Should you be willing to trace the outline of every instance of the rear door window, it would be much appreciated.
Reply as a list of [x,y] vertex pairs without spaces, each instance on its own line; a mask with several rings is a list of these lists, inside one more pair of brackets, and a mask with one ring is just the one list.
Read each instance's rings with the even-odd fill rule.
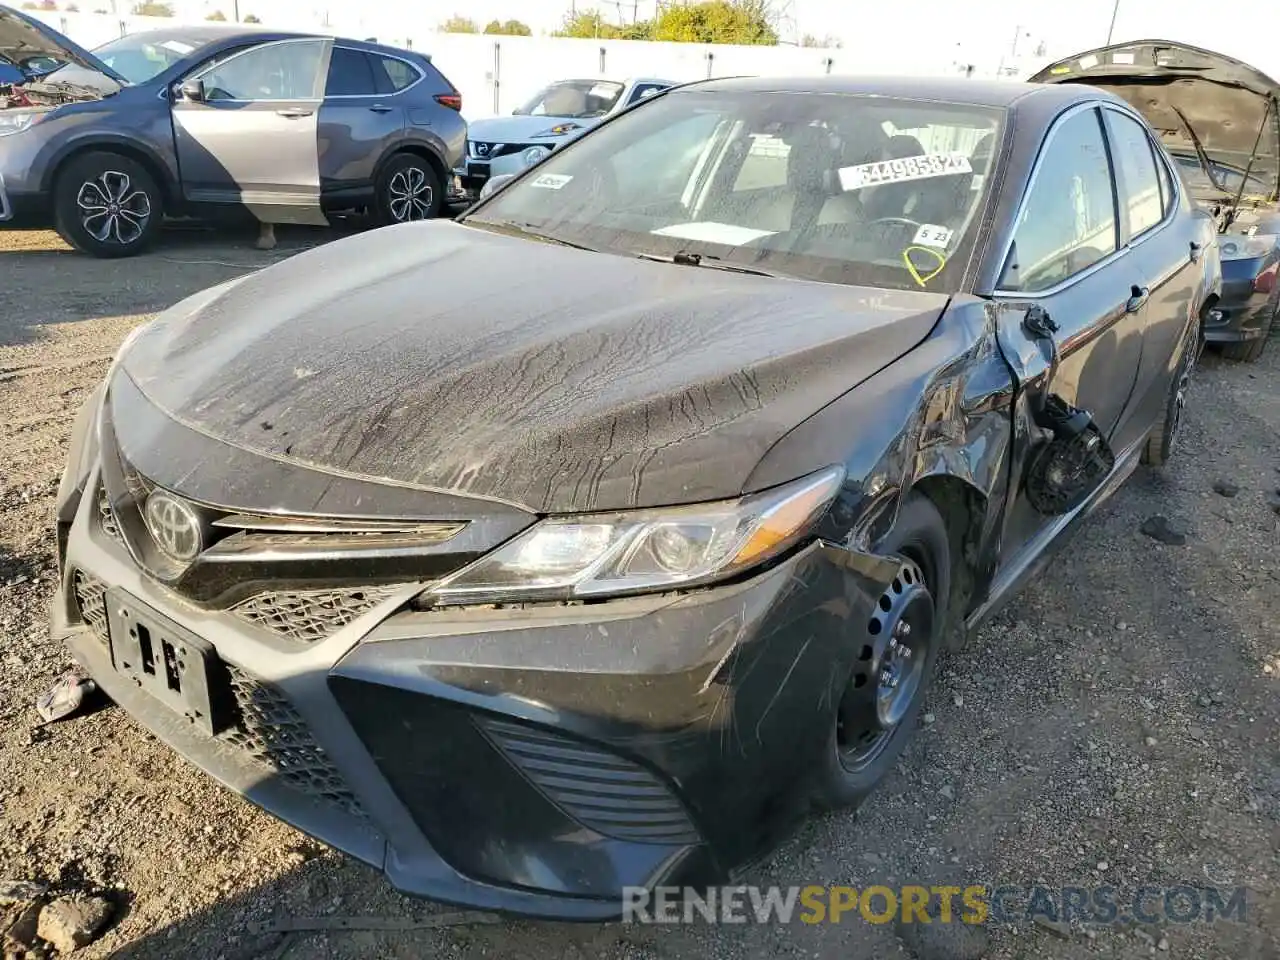
[[1137,238],[1163,220],[1164,214],[1159,174],[1149,138],[1143,125],[1127,115],[1115,110],[1106,110],[1114,157],[1120,174],[1118,188],[1121,192],[1121,204],[1127,215],[1127,240]]
[[326,89],[326,97],[344,97],[375,96],[378,92],[373,69],[368,55],[360,51],[336,46],[332,51]]

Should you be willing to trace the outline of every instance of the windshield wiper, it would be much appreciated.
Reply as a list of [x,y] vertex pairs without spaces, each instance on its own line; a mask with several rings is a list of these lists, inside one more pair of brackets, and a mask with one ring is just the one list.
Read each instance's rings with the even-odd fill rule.
[[756,268],[729,263],[716,256],[685,251],[678,251],[670,257],[646,254],[638,254],[638,258],[664,263],[686,266],[692,266],[707,269],[773,278],[788,279],[785,275]]
[[589,252],[602,252],[596,248],[567,240],[534,229],[532,224],[507,221],[488,221],[475,219],[467,217],[463,222],[472,224],[479,227],[492,229],[496,232],[509,232],[532,239],[551,243]]

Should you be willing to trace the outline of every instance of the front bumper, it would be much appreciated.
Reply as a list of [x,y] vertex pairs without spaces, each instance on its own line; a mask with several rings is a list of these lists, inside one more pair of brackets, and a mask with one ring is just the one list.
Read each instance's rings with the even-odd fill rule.
[[[62,585],[54,601],[53,628],[103,689],[148,729],[210,775],[288,823],[382,871],[403,892],[482,909],[560,919],[604,920],[621,914],[623,887],[717,883],[776,844],[802,814],[804,777],[826,745],[835,705],[862,648],[876,600],[897,571],[895,565],[818,542],[745,582],[692,593],[565,606],[413,612],[403,606],[422,586],[409,583],[320,641],[285,649],[233,614],[204,611],[181,601],[138,569],[94,495],[82,496],[63,547]],[[102,587],[115,587],[212,644],[229,677],[237,721],[208,737],[114,670],[109,650]],[[96,467],[84,489],[96,491]]]
[[31,227],[46,227],[52,225],[52,208],[50,199],[40,188],[38,181],[30,172],[34,158],[30,139],[27,131],[0,138],[0,228]]

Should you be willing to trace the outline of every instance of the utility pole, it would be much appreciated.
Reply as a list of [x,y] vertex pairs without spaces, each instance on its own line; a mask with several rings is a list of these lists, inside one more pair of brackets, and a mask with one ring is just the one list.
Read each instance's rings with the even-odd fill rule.
[[233,22],[238,23],[240,22],[239,0],[233,0]]
[[1107,36],[1106,45],[1110,46],[1112,43],[1114,31],[1120,4],[1120,0],[1114,0],[1113,10]]

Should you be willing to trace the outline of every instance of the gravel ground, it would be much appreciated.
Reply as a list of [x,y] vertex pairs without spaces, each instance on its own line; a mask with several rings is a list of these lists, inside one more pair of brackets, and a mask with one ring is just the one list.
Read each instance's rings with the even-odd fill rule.
[[[922,729],[892,776],[862,813],[815,820],[744,880],[758,884],[867,883],[1113,885],[1125,892],[1143,884],[1248,887],[1245,922],[1083,928],[1022,923],[925,928],[926,937],[849,919],[839,925],[603,926],[509,923],[427,928],[443,911],[393,894],[375,873],[336,856],[221,790],[111,707],[42,729],[31,704],[69,660],[47,637],[45,612],[55,577],[50,515],[73,415],[129,328],[190,292],[253,269],[331,235],[298,231],[270,255],[252,250],[252,236],[176,235],[156,253],[124,264],[78,258],[45,233],[0,234],[0,410],[0,876],[41,881],[60,891],[105,895],[116,906],[113,925],[80,955],[234,960],[318,957],[727,958],[1046,958],[1170,956],[1243,960],[1280,958],[1280,635],[1280,505],[1280,340],[1256,366],[1235,366],[1206,356],[1193,389],[1186,445],[1165,475],[1140,470],[1033,585],[943,669]],[[261,931],[261,925],[299,918],[349,919],[350,930],[286,934]],[[1187,525],[1186,545],[1162,545],[1139,531],[1154,513]],[[1224,479],[1240,487],[1235,497],[1214,492]]]

